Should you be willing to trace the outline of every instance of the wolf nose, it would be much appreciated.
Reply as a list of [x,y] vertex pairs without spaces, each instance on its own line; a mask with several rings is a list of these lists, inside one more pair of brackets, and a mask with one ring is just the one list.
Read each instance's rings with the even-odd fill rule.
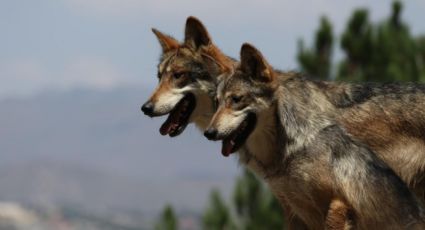
[[211,140],[215,140],[217,137],[217,135],[218,131],[216,129],[211,128],[207,129],[204,133],[204,135],[207,139]]
[[141,109],[145,115],[152,116],[153,114],[153,107],[154,107],[152,102],[150,101],[149,101],[144,104],[143,105],[141,108]]

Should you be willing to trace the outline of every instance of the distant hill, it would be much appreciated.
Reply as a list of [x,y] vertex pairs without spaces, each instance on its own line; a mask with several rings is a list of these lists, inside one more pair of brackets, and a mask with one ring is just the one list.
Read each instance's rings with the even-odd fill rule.
[[46,92],[30,98],[18,99],[5,99],[0,102],[0,200],[25,202],[46,205],[72,204],[89,209],[128,209],[151,213],[157,213],[165,203],[170,202],[179,210],[200,211],[204,207],[211,187],[219,187],[226,195],[230,192],[238,167],[235,159],[228,159],[221,156],[219,143],[208,142],[195,128],[190,127],[180,136],[173,139],[161,136],[158,131],[163,118],[151,119],[142,115],[139,109],[151,89],[138,89],[129,87],[106,91],[84,90],[75,90],[67,92]]

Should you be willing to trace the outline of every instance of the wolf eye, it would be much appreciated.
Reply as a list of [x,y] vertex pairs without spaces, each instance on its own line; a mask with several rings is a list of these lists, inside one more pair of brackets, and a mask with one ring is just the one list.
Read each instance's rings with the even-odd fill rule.
[[242,98],[242,96],[238,96],[234,95],[231,97],[232,102],[235,103],[235,104],[240,102]]
[[175,72],[177,73],[173,73],[173,77],[176,79],[178,79],[184,75],[184,73],[182,72]]

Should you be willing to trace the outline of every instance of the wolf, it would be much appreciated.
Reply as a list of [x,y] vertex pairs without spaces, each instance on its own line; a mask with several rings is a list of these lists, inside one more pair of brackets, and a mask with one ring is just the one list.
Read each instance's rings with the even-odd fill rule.
[[143,105],[141,109],[145,114],[152,117],[166,115],[168,114],[168,117],[161,127],[159,132],[163,135],[168,135],[174,137],[182,133],[187,125],[192,122],[203,131],[209,123],[215,111],[215,95],[217,82],[220,82],[220,76],[234,67],[236,63],[235,60],[223,54],[218,47],[214,45],[208,32],[203,24],[197,18],[190,16],[186,22],[184,43],[180,43],[175,39],[155,29],[151,29],[157,37],[162,48],[162,53],[158,67],[158,75],[159,83],[152,95]]
[[337,118],[340,112],[336,104],[345,102],[352,98],[341,95],[343,99],[331,100],[335,96],[325,90],[332,86],[324,86],[293,73],[285,73],[274,70],[255,47],[245,43],[241,48],[240,63],[219,86],[217,92],[218,108],[204,134],[209,140],[222,140],[222,153],[225,157],[237,151],[241,162],[265,179],[274,194],[285,209],[300,219],[303,225],[291,225],[295,230],[304,227],[310,229],[425,229],[424,210],[421,204],[396,173],[365,144],[347,131]]

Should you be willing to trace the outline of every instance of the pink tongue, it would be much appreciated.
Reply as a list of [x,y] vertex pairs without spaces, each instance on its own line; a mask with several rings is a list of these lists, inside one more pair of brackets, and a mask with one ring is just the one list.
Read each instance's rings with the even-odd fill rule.
[[172,112],[167,119],[160,128],[159,132],[160,130],[161,135],[166,135],[168,134],[177,128],[179,124],[178,123],[178,117],[179,116],[175,115],[179,113]]
[[159,129],[161,135],[166,135],[170,133],[174,126],[175,125],[171,122],[168,122],[168,120],[160,127],[160,131]]
[[222,144],[222,155],[226,157],[228,157],[232,152],[232,148],[233,150],[234,145],[232,145],[230,141],[224,140]]

